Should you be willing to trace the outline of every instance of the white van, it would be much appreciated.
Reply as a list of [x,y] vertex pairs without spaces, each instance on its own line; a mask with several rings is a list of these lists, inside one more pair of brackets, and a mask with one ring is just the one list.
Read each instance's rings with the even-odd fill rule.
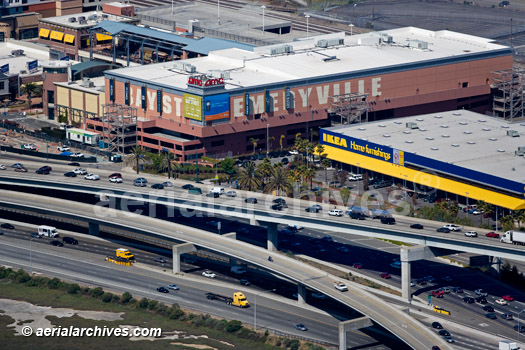
[[56,228],[54,227],[42,225],[38,227],[38,234],[41,238],[42,236],[52,238],[58,237],[59,234],[58,233]]
[[221,195],[224,194],[225,190],[224,188],[220,187],[213,187],[210,191],[210,193],[217,193]]

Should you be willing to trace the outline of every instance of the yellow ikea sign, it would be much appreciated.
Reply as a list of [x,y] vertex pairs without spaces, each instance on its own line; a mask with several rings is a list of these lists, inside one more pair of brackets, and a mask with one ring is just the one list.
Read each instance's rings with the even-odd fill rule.
[[342,147],[347,148],[347,143],[345,138],[342,138],[324,133],[323,136],[323,141],[328,143],[336,145]]

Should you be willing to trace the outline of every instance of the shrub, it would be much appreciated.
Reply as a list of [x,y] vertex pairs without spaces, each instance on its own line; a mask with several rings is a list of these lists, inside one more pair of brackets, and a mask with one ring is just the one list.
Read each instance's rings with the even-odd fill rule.
[[158,305],[158,301],[156,300],[150,300],[148,305],[148,309],[151,310],[156,310]]
[[208,318],[204,324],[205,327],[210,328],[215,328],[218,322],[216,319],[212,318]]
[[104,303],[108,303],[111,302],[113,295],[112,293],[106,292],[104,294],[103,292],[102,298],[101,298]]
[[169,318],[172,319],[178,319],[184,316],[184,311],[183,311],[179,308],[172,308],[169,314]]
[[101,287],[98,287],[91,289],[89,292],[92,297],[96,298],[100,298],[104,293],[103,289]]
[[228,322],[224,319],[220,321],[216,324],[215,328],[220,331],[222,331],[226,326]]
[[112,297],[111,302],[114,303],[119,303],[120,299],[121,298],[117,295],[112,295]]
[[124,294],[123,292],[122,298],[121,300],[122,304],[128,304],[132,298],[132,297],[131,293],[127,292],[125,292]]
[[226,330],[227,332],[232,333],[236,332],[239,330],[243,327],[241,321],[235,320],[231,320],[233,321],[229,321],[226,326]]
[[49,279],[47,282],[48,287],[51,289],[58,289],[60,286],[62,282],[57,278],[52,278],[54,279]]
[[148,307],[149,301],[147,298],[143,298],[139,301],[138,305],[140,309],[141,308],[144,309]]
[[31,280],[31,276],[26,272],[23,270],[21,269],[17,271],[16,278],[16,282],[21,283],[25,283]]
[[81,289],[79,285],[77,284],[70,284],[68,289],[67,292],[69,294],[77,294],[80,290]]
[[160,315],[164,316],[168,315],[168,311],[169,309],[167,305],[163,304],[159,304],[157,307],[156,313]]

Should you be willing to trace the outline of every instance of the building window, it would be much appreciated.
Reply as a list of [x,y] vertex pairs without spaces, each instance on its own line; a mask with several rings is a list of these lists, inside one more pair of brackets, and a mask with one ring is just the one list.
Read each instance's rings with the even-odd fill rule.
[[462,88],[467,88],[468,86],[468,82],[463,82],[462,84]]
[[212,141],[211,143],[211,147],[218,147],[223,146],[225,142],[223,141],[225,140],[218,140],[216,141]]
[[5,88],[5,83],[6,82],[2,81],[0,83],[0,90],[4,90]]

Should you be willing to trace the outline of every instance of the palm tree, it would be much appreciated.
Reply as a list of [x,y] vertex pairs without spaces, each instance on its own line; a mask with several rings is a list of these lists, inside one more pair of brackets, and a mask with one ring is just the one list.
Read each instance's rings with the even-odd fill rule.
[[134,147],[131,150],[130,154],[125,157],[124,162],[123,161],[124,166],[131,166],[136,165],[136,171],[138,175],[139,173],[139,162],[144,162],[145,160],[145,156],[146,152],[138,145]]
[[273,148],[271,143],[275,140],[275,137],[271,136],[267,138],[268,149],[271,150],[273,149],[271,148]]
[[313,142],[313,138],[314,134],[316,136],[318,136],[318,130],[317,132],[314,128],[310,128],[310,142]]
[[281,134],[280,137],[279,144],[280,142],[280,148],[282,152],[283,146],[283,141],[286,137],[285,135]]
[[257,189],[261,186],[261,180],[256,170],[256,166],[254,162],[248,162],[245,166],[241,171],[239,177],[239,184],[241,188],[246,190],[253,191]]
[[327,169],[331,166],[331,161],[329,159],[325,158],[321,160],[321,166],[324,168],[325,172],[325,181],[327,185],[328,183]]
[[156,165],[156,170],[160,172],[166,172],[167,170],[169,180],[171,178],[172,168],[172,163],[175,159],[175,155],[171,152],[162,152],[164,153],[160,156],[158,161]]
[[308,168],[304,170],[303,175],[305,181],[309,181],[310,183],[310,191],[312,188],[312,181],[316,174],[316,172],[314,168]]
[[478,200],[477,204],[477,208],[482,214],[481,219],[481,223],[482,225],[483,218],[483,214],[488,214],[492,209],[492,205],[482,200]]
[[255,155],[256,148],[258,143],[259,139],[251,138],[250,137],[249,142],[252,143],[253,147],[253,154]]
[[22,85],[20,89],[23,94],[27,94],[28,98],[28,106],[30,109],[32,104],[31,101],[32,97],[41,96],[42,94],[42,86],[36,85],[36,84],[32,82],[25,83],[27,84]]
[[272,170],[272,166],[271,162],[269,158],[264,158],[264,159],[257,167],[257,171],[263,178],[264,183],[266,183],[268,178],[271,176]]
[[267,185],[265,186],[264,191],[268,193],[276,191],[278,196],[282,195],[283,193],[287,194],[291,193],[292,189],[292,185],[288,176],[288,171],[281,167],[276,167],[272,169],[271,176]]

